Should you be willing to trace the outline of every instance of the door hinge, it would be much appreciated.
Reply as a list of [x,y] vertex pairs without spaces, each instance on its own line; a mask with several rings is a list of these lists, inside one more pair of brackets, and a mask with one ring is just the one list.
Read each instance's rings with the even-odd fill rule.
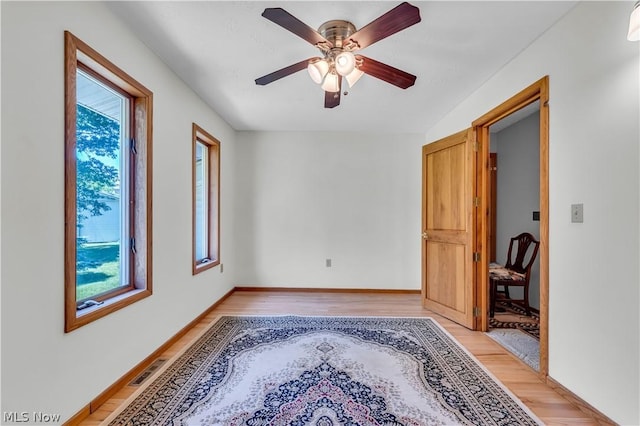
[[475,152],[479,151],[480,147],[480,143],[478,141],[474,141],[472,145],[473,149]]
[[478,306],[474,306],[473,309],[473,317],[480,317],[481,313],[481,311],[479,307]]
[[481,201],[480,197],[474,197],[474,205],[475,207],[479,207],[481,205]]
[[481,257],[479,252],[474,252],[473,255],[473,261],[475,262],[479,262]]
[[131,138],[130,141],[130,150],[132,154],[136,155],[137,153],[136,142],[135,138]]
[[131,251],[135,256],[136,252],[135,238],[131,237],[133,238],[130,238],[130,249]]

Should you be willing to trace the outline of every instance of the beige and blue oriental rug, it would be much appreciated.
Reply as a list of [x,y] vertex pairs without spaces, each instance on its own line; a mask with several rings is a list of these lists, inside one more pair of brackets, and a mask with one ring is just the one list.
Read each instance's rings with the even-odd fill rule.
[[220,425],[230,426],[295,425],[333,426],[346,425],[422,426],[427,425],[535,425],[541,423],[526,407],[489,373],[450,335],[430,318],[264,316],[263,316],[223,316],[172,361],[167,364],[117,412],[112,414],[104,423],[112,425]]

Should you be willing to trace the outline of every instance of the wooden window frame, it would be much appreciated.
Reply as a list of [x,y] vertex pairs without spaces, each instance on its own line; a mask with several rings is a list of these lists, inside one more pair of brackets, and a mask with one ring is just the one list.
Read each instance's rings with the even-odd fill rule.
[[[195,275],[216,266],[220,264],[220,147],[220,142],[215,138],[195,123],[192,126],[192,245],[192,274]],[[208,203],[207,207],[208,233],[208,242],[207,240],[209,260],[203,263],[201,259],[196,259],[196,150],[198,141],[208,147],[208,172],[205,178],[208,183]]]
[[[69,332],[125,307],[152,294],[152,216],[151,205],[152,183],[152,115],[153,93],[70,32],[65,32],[65,196],[65,332]],[[136,154],[132,159],[130,174],[130,191],[135,202],[130,202],[131,229],[129,234],[135,239],[135,254],[131,255],[129,285],[98,295],[94,299],[102,304],[78,311],[76,296],[76,234],[77,230],[76,173],[77,168],[76,153],[76,77],[78,69],[108,84],[122,94],[130,98],[131,134],[136,142]]]

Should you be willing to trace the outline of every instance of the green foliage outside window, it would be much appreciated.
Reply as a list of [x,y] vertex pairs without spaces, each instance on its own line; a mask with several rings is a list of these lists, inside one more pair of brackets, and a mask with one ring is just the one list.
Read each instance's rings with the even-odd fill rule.
[[86,215],[98,216],[111,209],[103,200],[102,194],[118,195],[113,191],[118,187],[118,169],[101,161],[98,157],[104,157],[116,159],[118,155],[120,140],[120,125],[118,121],[96,112],[78,103],[77,108],[77,126],[76,147],[77,159],[77,183],[76,187],[77,211],[77,222],[79,226]]
[[[118,168],[107,164],[104,159],[117,160],[120,147],[120,122],[95,111],[81,104],[77,104],[76,149],[77,174],[76,183],[76,205],[77,227],[82,228],[82,222],[90,216],[99,216],[112,209],[105,201],[105,195],[117,195],[119,183]],[[97,247],[93,244],[87,244],[83,237],[78,237],[76,247],[77,286],[84,286],[83,290],[78,289],[78,300],[83,299],[83,292],[88,296],[119,286],[118,267],[118,243],[109,244],[108,256],[96,256]]]

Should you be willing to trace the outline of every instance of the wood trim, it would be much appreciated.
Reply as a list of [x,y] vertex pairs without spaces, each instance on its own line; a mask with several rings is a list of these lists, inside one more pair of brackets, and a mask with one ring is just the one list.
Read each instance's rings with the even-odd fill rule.
[[[549,359],[548,334],[549,278],[549,169],[548,164],[549,142],[549,77],[545,76],[471,123],[477,131],[483,155],[488,165],[489,151],[488,147],[489,139],[489,126],[495,123],[516,111],[536,101],[540,101],[540,110],[539,114],[540,128],[539,148],[540,152],[540,179],[539,183],[540,191],[540,222],[539,226],[540,240],[539,258],[540,272],[540,368],[539,375],[544,381],[548,374]],[[488,166],[482,169],[483,194],[488,194],[487,183]],[[487,307],[483,304],[482,317],[483,330],[487,332]],[[488,275],[487,255],[482,261],[483,275]],[[488,200],[484,196],[481,202],[481,209],[485,212],[488,208]],[[486,232],[478,236],[482,241],[481,245],[487,247]],[[480,288],[480,292],[486,292],[486,288]],[[483,298],[481,303],[486,303],[487,298]]]
[[474,185],[473,192],[473,197],[481,203],[478,203],[474,200],[469,210],[473,215],[473,224],[472,235],[474,252],[481,254],[479,262],[473,262],[473,281],[471,285],[473,290],[474,324],[473,330],[486,330],[489,326],[487,315],[478,315],[474,309],[489,305],[486,292],[478,291],[479,288],[484,288],[488,286],[488,274],[484,274],[485,269],[484,264],[488,263],[488,251],[485,247],[486,241],[480,236],[489,234],[489,224],[487,220],[488,209],[483,211],[481,201],[488,196],[482,191],[489,186],[483,180],[489,177],[483,172],[487,166],[486,161],[485,148],[478,143],[482,138],[479,132],[487,132],[485,128],[479,129],[472,126],[473,132],[473,181]]
[[135,266],[134,277],[134,286],[139,289],[146,289],[151,295],[153,291],[152,261],[153,257],[153,231],[153,216],[152,212],[153,194],[153,95],[150,91],[147,96],[135,98],[134,102],[135,126],[134,133],[136,140],[145,142],[138,144],[138,153],[136,157],[137,163],[134,168],[134,176],[136,180],[132,189],[136,191],[135,196],[136,203],[133,207],[135,212],[133,220],[135,221],[134,229],[136,233],[135,237],[138,245],[147,248],[143,254],[139,252],[136,256],[138,262]]
[[[104,304],[99,308],[85,314],[77,315],[74,316],[73,321],[65,330],[65,332],[69,332],[81,327],[109,314],[147,297],[151,296],[151,291],[147,290],[137,291],[139,290],[133,290],[131,295],[126,295],[121,299],[113,301],[106,300]],[[75,303],[72,310],[75,314]]]
[[[68,31],[64,31],[65,53],[65,235],[65,270],[64,274],[65,308],[64,332],[69,332],[100,318],[152,294],[152,210],[151,192],[152,188],[152,92]],[[126,94],[131,100],[131,113],[135,127],[131,129],[131,134],[138,142],[137,164],[131,166],[135,173],[131,173],[132,189],[136,201],[133,210],[131,228],[139,249],[137,254],[132,260],[130,286],[96,297],[99,301],[113,301],[78,316],[76,309],[76,224],[77,196],[76,189],[77,171],[76,150],[77,146],[76,133],[76,74],[78,68],[100,77]],[[120,297],[130,293],[128,297]]]
[[374,294],[378,293],[383,294],[421,294],[421,289],[369,289],[347,288],[314,288],[292,287],[268,287],[246,286],[237,286],[233,289],[237,291],[284,292],[294,292],[315,293],[319,292],[336,293],[363,293]]
[[76,271],[75,267],[76,261],[76,197],[76,174],[71,171],[77,169],[76,158],[76,107],[75,103],[76,97],[76,85],[77,53],[76,38],[70,33],[65,31],[64,35],[65,49],[65,136],[65,232],[64,252],[65,304],[65,320],[64,329],[66,333],[72,330],[76,319]]
[[[192,276],[214,267],[220,264],[220,191],[220,167],[221,163],[220,148],[220,141],[207,132],[195,123],[192,123]],[[208,219],[208,250],[210,262],[203,264],[196,263],[196,150],[198,141],[208,147],[208,161],[209,169],[206,177],[208,181],[208,204],[207,209]]]
[[73,426],[80,425],[82,421],[86,419],[91,413],[91,408],[90,404],[88,404],[85,406],[70,418],[70,419],[63,423],[63,426]]
[[165,351],[185,335],[232,294],[236,288],[232,288],[213,304],[181,329],[153,352],[105,390],[90,402],[91,403],[80,410],[66,422],[62,425],[69,426],[78,424],[96,410],[147,368]]
[[549,270],[549,95],[549,77],[547,76],[539,81],[539,95],[540,109],[539,113],[540,127],[540,157],[539,161],[540,185],[540,216],[539,233],[540,247],[539,251],[540,303],[540,376],[544,377],[548,376],[549,356],[549,283],[550,279]]
[[478,292],[478,277],[477,273],[479,266],[479,262],[475,262],[473,257],[476,252],[477,234],[480,226],[484,226],[483,222],[478,220],[479,215],[474,199],[478,194],[478,183],[479,185],[478,173],[480,154],[477,147],[477,134],[475,128],[471,127],[467,129],[466,150],[466,157],[467,165],[465,168],[470,177],[465,183],[467,196],[465,202],[465,229],[467,230],[464,244],[467,249],[465,256],[468,262],[465,269],[467,275],[471,280],[470,285],[466,285],[465,292],[467,302],[466,307],[469,311],[467,314],[467,323],[472,330],[477,330],[481,320],[475,313],[478,306],[478,299],[482,297]]
[[138,97],[149,97],[153,93],[116,65],[87,44],[75,36],[70,31],[65,31],[65,38],[67,35],[73,39],[73,44],[77,52],[77,59],[89,67],[95,72],[99,74],[103,77],[115,83],[122,89]]
[[548,87],[548,76],[545,76],[502,103],[472,122],[472,127],[487,127],[501,120],[516,111],[540,99],[543,85]]
[[617,425],[617,423],[612,420],[578,396],[558,382],[549,376],[546,379],[546,384],[568,400],[583,412],[593,417],[600,425]]

